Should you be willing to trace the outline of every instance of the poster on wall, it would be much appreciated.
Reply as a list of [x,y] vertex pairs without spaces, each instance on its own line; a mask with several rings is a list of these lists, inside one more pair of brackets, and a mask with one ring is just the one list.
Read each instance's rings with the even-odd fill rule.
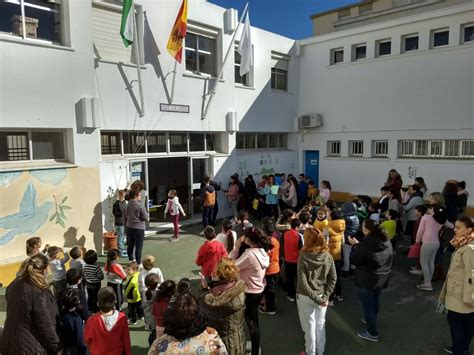
[[277,151],[275,152],[270,152],[251,154],[243,154],[237,156],[237,172],[242,179],[250,174],[257,180],[263,175],[266,175],[278,173],[296,173],[296,153],[292,151],[286,152]]

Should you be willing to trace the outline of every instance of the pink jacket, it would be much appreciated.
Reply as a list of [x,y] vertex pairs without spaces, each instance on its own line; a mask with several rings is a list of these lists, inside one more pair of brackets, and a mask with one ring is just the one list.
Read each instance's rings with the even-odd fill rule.
[[[416,236],[416,241],[417,243],[421,242],[426,243],[439,243],[439,234],[440,230],[443,225],[439,224],[433,217],[432,215],[425,214],[421,219],[418,230]],[[446,221],[445,225],[449,228],[453,227],[452,223]]]
[[[263,249],[255,248],[249,248],[236,260],[236,264],[240,271],[240,277],[246,284],[248,288],[247,293],[256,294],[263,292],[266,284],[265,279],[266,270],[269,265],[269,256]],[[238,254],[238,248],[234,248],[230,256],[235,259]]]

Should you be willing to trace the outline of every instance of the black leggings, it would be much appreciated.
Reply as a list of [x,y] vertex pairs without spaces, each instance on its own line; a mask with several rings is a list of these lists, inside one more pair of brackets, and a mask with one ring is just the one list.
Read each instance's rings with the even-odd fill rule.
[[246,323],[248,327],[251,339],[252,348],[251,355],[259,355],[260,339],[260,334],[258,316],[258,308],[260,301],[262,297],[262,293],[254,294],[246,293],[246,299],[245,303],[246,307],[245,312],[245,317]]

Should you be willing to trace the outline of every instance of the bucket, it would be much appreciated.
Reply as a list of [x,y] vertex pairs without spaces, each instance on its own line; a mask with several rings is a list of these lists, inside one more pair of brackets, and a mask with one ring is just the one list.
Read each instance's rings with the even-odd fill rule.
[[118,248],[117,239],[117,235],[116,233],[112,231],[113,232],[104,232],[103,234],[104,250],[107,251],[112,249],[116,249]]

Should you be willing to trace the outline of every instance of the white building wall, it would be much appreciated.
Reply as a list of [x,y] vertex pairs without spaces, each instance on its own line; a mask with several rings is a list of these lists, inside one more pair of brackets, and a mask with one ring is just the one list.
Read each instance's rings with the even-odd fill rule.
[[[320,130],[305,134],[300,145],[301,150],[317,150],[321,151],[320,168],[320,178],[330,180],[335,190],[376,195],[386,179],[388,170],[392,168],[399,170],[406,183],[412,183],[415,176],[424,176],[431,191],[441,191],[445,181],[452,178],[466,181],[469,190],[474,191],[474,165],[471,160],[399,159],[397,141],[403,139],[474,139],[474,118],[473,101],[474,45],[470,43],[460,45],[460,25],[473,22],[474,6],[470,4],[403,18],[397,20],[339,32],[301,41],[299,105],[299,114],[320,113],[324,118],[324,125]],[[430,49],[430,30],[449,27],[450,31],[449,47]],[[419,32],[419,50],[411,53],[400,54],[401,36]],[[371,140],[389,140],[389,156],[385,159],[371,159]],[[392,38],[392,54],[382,58],[374,58],[376,40]],[[348,140],[364,140],[364,158],[348,158]],[[351,45],[367,43],[367,59],[351,63]],[[327,158],[327,140],[341,140],[341,158]],[[330,49],[344,47],[344,63],[330,66]],[[416,168],[416,175],[412,175],[408,175],[409,168]],[[473,196],[468,203],[474,204]]]

